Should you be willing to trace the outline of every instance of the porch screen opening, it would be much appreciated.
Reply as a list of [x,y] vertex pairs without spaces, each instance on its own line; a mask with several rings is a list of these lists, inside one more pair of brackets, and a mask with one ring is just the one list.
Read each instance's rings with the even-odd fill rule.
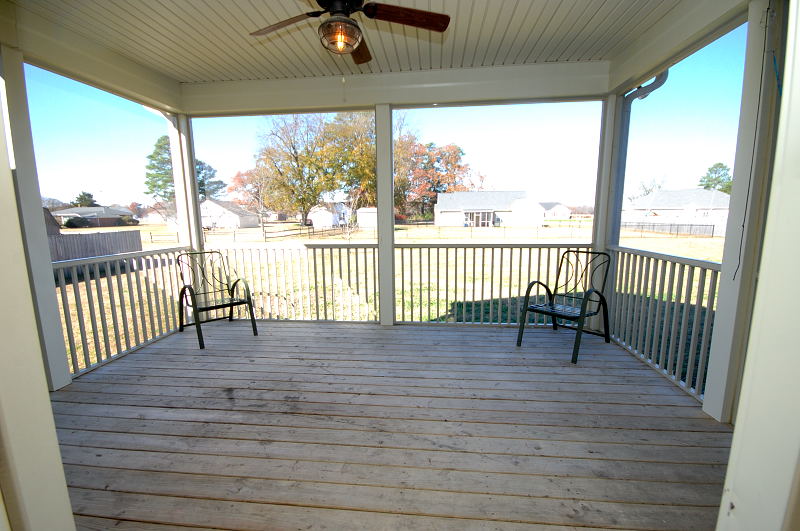
[[481,212],[469,212],[465,213],[465,226],[472,227],[489,227],[493,226],[495,218],[493,212],[489,211],[485,211]]
[[669,68],[666,83],[643,99],[633,101],[632,107],[623,199],[620,221],[620,246],[721,263],[732,186],[743,78],[747,25],[742,25]]

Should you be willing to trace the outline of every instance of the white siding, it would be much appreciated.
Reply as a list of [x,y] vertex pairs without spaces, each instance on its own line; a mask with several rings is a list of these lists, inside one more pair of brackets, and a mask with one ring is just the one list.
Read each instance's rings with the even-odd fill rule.
[[360,228],[373,228],[377,227],[377,208],[371,207],[365,207],[357,209],[357,223]]
[[434,214],[434,223],[436,226],[463,227],[465,223],[464,212],[460,210],[456,211],[439,211],[435,209]]

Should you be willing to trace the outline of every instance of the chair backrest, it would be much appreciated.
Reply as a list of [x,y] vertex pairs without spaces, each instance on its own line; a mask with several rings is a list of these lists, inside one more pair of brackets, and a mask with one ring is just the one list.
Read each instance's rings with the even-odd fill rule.
[[230,278],[225,257],[218,251],[204,251],[202,252],[189,252],[180,254],[177,258],[178,268],[181,280],[184,286],[191,286],[199,298],[206,297],[212,297],[217,294],[227,294],[230,286]]
[[[556,277],[556,285],[554,291],[558,303],[573,306],[580,306],[587,291],[593,289],[604,294],[610,262],[610,255],[604,252],[581,250],[567,250],[561,256]],[[595,295],[590,295],[588,308],[589,312],[598,310],[600,298]]]

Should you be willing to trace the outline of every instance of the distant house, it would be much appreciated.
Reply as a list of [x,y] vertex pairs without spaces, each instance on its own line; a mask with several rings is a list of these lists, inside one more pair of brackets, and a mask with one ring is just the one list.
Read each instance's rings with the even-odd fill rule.
[[126,208],[118,208],[103,206],[98,206],[94,207],[72,207],[51,212],[59,223],[63,225],[71,218],[84,218],[89,222],[89,226],[102,227],[115,226],[119,225],[119,221],[122,216],[133,216],[133,212]]
[[356,210],[357,223],[360,228],[377,228],[377,208],[373,207],[363,207]]
[[680,190],[658,190],[645,196],[628,201],[624,204],[621,218],[623,222],[657,223],[664,224],[702,224],[715,226],[714,234],[724,235],[729,209],[730,195],[720,191],[696,188]]
[[270,222],[287,221],[289,217],[285,212],[281,212],[270,210],[265,210],[262,212],[262,216],[266,222]]
[[542,224],[545,211],[541,204],[528,197],[527,193],[523,191],[469,191],[467,192],[455,192],[438,194],[434,212],[434,225],[441,226],[480,227],[505,226],[538,226]]
[[139,218],[140,224],[151,225],[166,225],[177,230],[178,225],[177,214],[177,210],[175,204],[171,202],[160,202],[145,208],[143,213]]
[[213,199],[206,199],[200,203],[200,209],[203,228],[222,228],[231,229],[259,227],[259,219],[258,214],[248,211],[237,203],[230,201],[224,201]]
[[315,229],[320,229],[336,227],[346,225],[351,213],[349,207],[342,202],[326,202],[312,208],[308,215],[308,219],[311,220],[312,224]]
[[540,202],[540,204],[544,210],[544,217],[547,219],[559,219],[563,220],[571,217],[572,212],[570,208],[558,202]]

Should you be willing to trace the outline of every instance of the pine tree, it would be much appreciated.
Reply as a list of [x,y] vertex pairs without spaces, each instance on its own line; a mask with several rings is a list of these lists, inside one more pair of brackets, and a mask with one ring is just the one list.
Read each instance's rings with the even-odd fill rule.
[[[146,167],[147,172],[145,177],[146,193],[161,202],[174,202],[175,192],[170,144],[168,136],[164,135],[157,140],[153,152],[147,156],[149,162]],[[198,189],[198,194],[202,200],[208,198],[215,198],[225,191],[226,185],[222,180],[215,179],[217,170],[201,160],[196,159],[195,167]]]

